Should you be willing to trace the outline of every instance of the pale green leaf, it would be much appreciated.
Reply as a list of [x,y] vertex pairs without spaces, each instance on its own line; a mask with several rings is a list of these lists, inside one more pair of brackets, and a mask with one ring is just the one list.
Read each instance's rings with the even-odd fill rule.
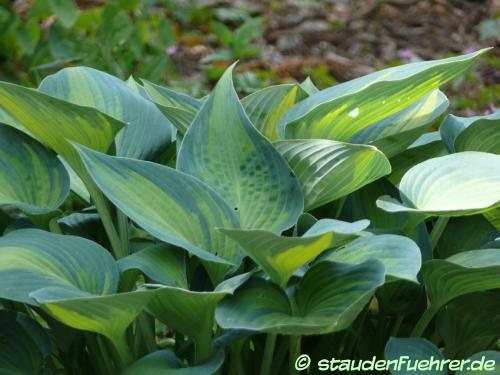
[[414,166],[427,160],[433,158],[446,155],[448,154],[441,139],[440,134],[438,131],[434,132],[425,133],[421,136],[404,151],[390,159],[390,162],[392,167],[392,171],[388,178],[393,184],[398,185],[406,172]]
[[383,195],[377,202],[378,207],[390,212],[397,212],[406,211],[420,213],[426,215],[451,216],[458,216],[483,212],[493,208],[500,203],[500,156],[487,153],[469,151],[448,155],[427,160],[411,168],[403,177],[399,186],[402,203],[392,198]]

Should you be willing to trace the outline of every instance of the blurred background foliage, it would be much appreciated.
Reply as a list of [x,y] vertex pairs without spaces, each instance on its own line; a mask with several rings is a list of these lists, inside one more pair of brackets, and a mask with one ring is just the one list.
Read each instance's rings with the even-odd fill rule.
[[[239,60],[235,84],[243,96],[271,83],[302,80],[309,75],[320,89],[388,66],[470,52],[483,46],[500,46],[500,0],[270,0],[235,0],[231,1],[203,0],[20,0],[10,1],[0,0],[0,79],[36,87],[45,76],[67,66],[84,65],[106,71],[123,79],[131,75],[167,85],[195,96],[206,94],[225,68],[233,61]],[[448,85],[447,92],[452,98],[452,111],[470,115],[494,111],[500,94],[500,50],[496,48],[472,71]]]

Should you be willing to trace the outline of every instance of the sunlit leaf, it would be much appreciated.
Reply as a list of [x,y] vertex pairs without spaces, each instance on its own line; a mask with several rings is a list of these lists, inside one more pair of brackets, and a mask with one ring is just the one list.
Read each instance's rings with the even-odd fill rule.
[[500,203],[500,155],[472,151],[458,153],[430,159],[419,164],[410,169],[403,177],[399,185],[402,203],[385,195],[376,202],[379,207],[390,212],[399,212],[404,211],[420,213],[428,215],[458,216],[486,211],[494,207]]
[[402,110],[365,128],[351,137],[347,142],[356,143],[371,144],[379,149],[389,158],[402,152],[433,124],[440,115],[442,115],[447,108],[449,103],[445,95],[440,90],[435,90]]
[[239,230],[221,229],[221,232],[237,242],[240,247],[263,269],[276,284],[284,286],[295,271],[304,265],[313,260],[326,249],[337,247],[358,236],[362,230],[368,226],[368,222],[363,220],[355,223],[348,223],[332,220],[332,224],[325,233],[317,234],[306,234],[301,237],[288,237],[280,236],[268,231],[258,230]]
[[89,67],[75,67],[64,69],[55,74],[47,76],[40,85],[39,90],[51,96],[83,106],[94,108],[128,125],[118,134],[116,143],[117,155],[135,158],[151,160],[165,149],[172,142],[171,123],[164,117],[155,105],[135,92],[123,81],[111,75]]
[[382,119],[399,111],[470,68],[477,58],[488,49],[484,49],[467,55],[453,57],[441,60],[418,62],[382,70],[323,90],[298,103],[287,112],[280,122],[279,134],[288,138],[328,139],[340,141],[346,141],[355,134]]
[[269,140],[274,141],[278,139],[277,127],[280,119],[285,112],[291,108],[294,104],[307,96],[298,84],[283,84],[281,85],[271,86],[255,92],[242,99],[241,102],[250,120],[259,131]]
[[391,167],[386,157],[373,146],[359,145],[326,140],[288,140],[275,143],[276,147],[288,162],[295,173],[302,187],[306,209],[310,210],[342,197],[381,177],[390,173]]

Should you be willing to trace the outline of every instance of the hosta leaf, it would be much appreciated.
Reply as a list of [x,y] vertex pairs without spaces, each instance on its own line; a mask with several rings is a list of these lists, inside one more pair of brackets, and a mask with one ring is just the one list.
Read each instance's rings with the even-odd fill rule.
[[246,253],[268,274],[272,281],[281,286],[285,286],[290,278],[296,270],[314,259],[325,250],[331,248],[339,246],[358,236],[360,232],[368,226],[368,221],[361,221],[354,223],[348,223],[332,220],[335,223],[329,228],[328,232],[316,235],[305,235],[301,237],[286,237],[277,235],[271,232],[260,230],[241,230],[221,229],[222,232],[237,242]]
[[[468,358],[471,362],[476,361],[475,368],[470,367],[458,372],[457,371],[457,375],[486,375],[484,374],[493,375],[500,375],[500,351],[483,351],[479,352]],[[494,361],[495,365],[493,370],[488,365],[488,370],[484,369],[483,370],[483,366],[479,366],[477,363],[484,363],[486,368],[486,361],[490,361]],[[485,361],[483,362],[483,356]]]
[[148,306],[148,311],[171,328],[188,336],[195,337],[207,330],[212,331],[214,312],[217,304],[226,296],[233,293],[238,287],[250,277],[250,274],[242,274],[227,280],[222,283],[213,291],[198,292],[180,288],[164,286],[149,286],[152,288],[151,292],[154,296]]
[[274,141],[278,139],[277,127],[280,119],[285,112],[291,108],[294,104],[307,96],[298,84],[283,84],[281,85],[271,86],[257,91],[242,99],[241,102],[249,118],[256,128],[269,140]]
[[222,234],[216,231],[216,227],[238,228],[238,220],[234,212],[222,199],[219,195],[202,182],[193,177],[167,167],[143,161],[108,156],[80,147],[79,149],[89,173],[97,185],[107,197],[111,201],[130,218],[152,235],[164,241],[184,248],[202,259],[226,264],[217,264],[205,263],[208,271],[214,281],[219,282],[230,267],[229,263],[239,263],[242,257],[238,248]]
[[387,343],[385,349],[385,359],[398,361],[402,357],[408,357],[412,361],[410,368],[406,368],[404,363],[399,370],[393,365],[390,369],[391,375],[408,375],[412,374],[421,375],[445,375],[448,373],[446,365],[438,369],[435,364],[430,370],[419,370],[418,368],[414,368],[415,361],[433,361],[430,363],[439,363],[439,365],[445,362],[436,362],[436,360],[443,361],[444,357],[438,348],[431,342],[423,338],[399,338],[391,337]]
[[436,325],[438,331],[445,344],[445,352],[448,358],[465,358],[473,354],[486,348],[492,348],[500,338],[500,300],[497,293],[473,293],[456,299],[444,307],[437,316]]
[[297,285],[294,295],[295,305],[293,309],[287,296],[281,288],[270,282],[257,278],[252,279],[240,288],[234,295],[223,300],[216,309],[216,320],[221,327],[227,329],[242,329],[291,335],[301,335],[322,334],[339,331],[349,327],[359,313],[369,301],[376,288],[384,283],[384,267],[380,262],[373,259],[359,265],[349,265],[330,262],[321,262],[309,269]]
[[31,293],[32,297],[54,317],[61,322],[76,329],[89,331],[101,334],[109,338],[119,351],[128,350],[124,345],[124,334],[126,329],[139,314],[152,297],[149,293],[133,292],[105,295],[94,295],[80,291],[54,287],[46,287]]
[[493,209],[483,213],[483,215],[490,223],[495,228],[500,231],[500,207],[497,207]]
[[358,132],[380,120],[399,111],[470,68],[476,59],[488,49],[484,49],[467,55],[453,57],[440,60],[419,62],[386,69],[332,87],[321,91],[298,103],[287,112],[281,120],[279,128],[280,135],[289,138],[300,138],[327,139],[345,141]]
[[86,186],[82,180],[74,170],[63,158],[58,158],[62,163],[66,169],[66,170],[69,175],[70,183],[70,189],[81,198],[88,203],[90,203],[90,195],[86,187]]
[[182,93],[176,92],[167,88],[154,84],[143,79],[144,88],[161,111],[172,123],[176,127],[178,132],[184,135],[191,124],[194,118],[200,109],[203,103],[203,101]]
[[437,245],[437,250],[440,256],[444,258],[463,251],[478,249],[482,247],[490,241],[494,240],[500,236],[500,230],[495,229],[482,215],[463,216],[462,217],[450,218],[441,236]]
[[500,288],[500,278],[497,276],[500,271],[500,249],[482,249],[463,252],[454,255],[444,260],[438,259],[426,262],[422,268],[422,274],[431,303],[431,309],[437,311],[440,307],[455,298],[468,293],[483,291]]
[[391,229],[404,227],[408,215],[404,212],[400,213],[392,214],[378,208],[375,203],[378,197],[385,194],[392,196],[397,196],[398,192],[397,188],[389,182],[385,178],[381,178],[357,190],[349,195],[345,201],[342,213],[342,218],[348,220],[358,220],[364,218],[370,220],[370,226],[374,228],[384,228]]
[[132,75],[127,79],[126,84],[137,94],[138,94],[144,98],[151,100],[151,97],[144,87],[138,82],[136,81]]
[[165,285],[176,286],[187,288],[187,283],[185,257],[183,251],[174,247],[163,244],[153,244],[126,257],[121,259],[117,262],[121,272],[131,269],[138,269],[148,277],[154,281]]
[[0,374],[42,374],[47,360],[51,353],[51,344],[50,339],[47,333],[37,322],[26,315],[18,312],[6,310],[0,310],[0,325],[1,329],[0,338]]
[[238,213],[242,229],[263,229],[280,232],[294,225],[303,208],[303,199],[299,184],[286,162],[270,143],[253,127],[244,110],[233,87],[231,66],[224,74],[196,117],[186,134],[179,153],[177,168],[200,179],[215,189],[231,206]]
[[381,177],[390,173],[391,167],[386,157],[373,146],[358,145],[326,140],[292,140],[278,142],[274,145],[285,158],[297,176],[303,190],[306,210],[309,210],[323,205],[348,194]]
[[383,152],[387,157],[391,157],[403,151],[418,138],[421,134],[425,132],[447,108],[449,104],[448,100],[444,94],[438,90],[433,91],[402,110],[371,125],[352,136],[347,142],[356,143],[370,144],[375,146]]
[[449,152],[474,151],[479,151],[500,154],[500,110],[485,116],[477,116],[466,118],[452,115],[448,115],[440,128],[440,132],[444,142]]
[[341,263],[359,264],[371,258],[375,258],[383,263],[385,267],[386,277],[386,281],[390,281],[393,279],[402,279],[417,282],[417,273],[419,272],[421,264],[421,256],[419,247],[410,239],[403,236],[386,234],[372,236],[362,237],[348,243],[341,248],[321,256],[320,260],[328,260]]
[[315,85],[310,78],[311,77],[307,77],[300,85],[300,86],[308,95],[312,95],[318,92],[319,90]]
[[92,108],[78,106],[49,96],[37,91],[12,84],[0,82],[0,118],[2,122],[12,126],[17,127],[31,135],[41,142],[47,145],[66,159],[77,172],[81,171],[82,166],[78,155],[69,142],[73,141],[101,152],[106,152],[114,141],[115,134],[123,127],[122,123]]
[[486,211],[500,203],[500,155],[471,151],[448,155],[427,160],[411,168],[403,177],[399,186],[402,202],[386,196],[380,197],[376,204],[385,211],[393,212],[410,211],[429,215],[458,216]]
[[93,242],[79,237],[54,234],[35,229],[23,229],[12,232],[5,236],[0,238],[0,298],[31,304],[36,304],[29,294],[38,289],[46,287],[57,287],[97,294],[110,294],[116,291],[118,280],[118,269],[112,257],[105,249]]
[[135,92],[123,81],[109,74],[87,67],[74,67],[64,69],[45,78],[40,85],[39,90],[51,96],[83,106],[94,108],[128,125],[118,134],[116,142],[117,155],[135,158],[151,160],[165,149],[172,142],[172,126],[155,105]]
[[69,192],[69,176],[62,164],[53,153],[47,150],[37,142],[14,128],[0,124],[0,204],[8,204],[16,206],[29,214],[43,214],[57,209],[63,202]]
[[436,132],[425,133],[420,137],[404,151],[400,153],[391,159],[392,172],[388,178],[393,184],[398,185],[406,172],[414,166],[427,160],[433,158],[446,155],[448,154],[440,137],[440,133],[436,131]]
[[192,367],[187,367],[184,362],[177,357],[173,352],[164,350],[151,353],[143,357],[134,363],[121,373],[121,375],[134,375],[138,374],[145,375],[211,375],[217,372],[224,362],[224,355],[222,351]]

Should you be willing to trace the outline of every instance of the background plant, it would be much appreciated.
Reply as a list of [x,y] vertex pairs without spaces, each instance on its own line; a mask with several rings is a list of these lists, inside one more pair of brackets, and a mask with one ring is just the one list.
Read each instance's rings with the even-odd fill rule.
[[0,196],[1,212],[0,263],[1,333],[0,368],[5,372],[106,374],[169,373],[294,374],[294,361],[299,353],[309,353],[314,362],[323,357],[352,358],[394,358],[405,346],[409,355],[443,352],[445,358],[466,358],[486,351],[487,356],[498,360],[498,298],[500,258],[498,248],[500,189],[499,114],[466,118],[446,114],[448,99],[438,88],[468,70],[486,50],[467,55],[394,67],[319,91],[311,81],[266,87],[240,100],[233,87],[233,66],[227,69],[209,96],[198,99],[144,80],[122,79],[88,67],[67,68],[45,78],[36,90],[9,83],[0,82]]

